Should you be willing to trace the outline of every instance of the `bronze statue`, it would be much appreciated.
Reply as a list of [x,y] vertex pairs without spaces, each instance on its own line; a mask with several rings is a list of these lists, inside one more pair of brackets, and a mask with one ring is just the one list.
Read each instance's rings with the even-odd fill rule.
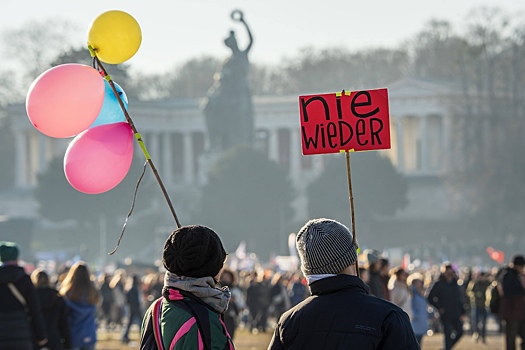
[[224,62],[221,72],[216,74],[214,83],[208,92],[204,108],[208,133],[210,151],[225,151],[238,144],[252,144],[254,136],[252,97],[248,76],[250,67],[248,55],[253,43],[253,37],[241,11],[236,10],[231,13],[231,18],[235,21],[241,22],[246,28],[249,38],[249,43],[243,51],[239,49],[234,31],[230,31],[229,35],[224,41],[225,45],[232,50],[231,56]]

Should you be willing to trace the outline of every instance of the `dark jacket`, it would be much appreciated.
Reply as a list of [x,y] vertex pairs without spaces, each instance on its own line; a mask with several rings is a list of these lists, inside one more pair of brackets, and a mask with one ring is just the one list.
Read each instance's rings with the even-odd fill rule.
[[[29,343],[29,350],[33,346],[30,332],[34,335],[37,340],[45,340],[47,336],[37,293],[28,275],[24,272],[23,268],[15,265],[0,265],[0,349],[25,349]],[[27,315],[24,307],[13,294],[9,288],[7,283],[12,283],[24,298],[27,304]]]
[[386,299],[386,294],[385,296],[383,288],[383,284],[380,273],[375,271],[370,271],[369,274],[369,280],[370,294],[377,297],[382,299]]
[[138,287],[134,284],[131,289],[126,293],[127,302],[129,307],[130,315],[141,317],[142,315],[141,303],[140,299],[140,295]]
[[438,310],[441,320],[458,320],[465,312],[461,296],[459,287],[455,279],[448,283],[442,275],[432,288],[428,296],[428,302]]
[[399,307],[387,301],[369,295],[368,287],[357,276],[341,275],[325,278],[312,283],[310,287],[312,295],[282,315],[269,346],[269,350],[288,349],[299,349],[303,350],[314,349],[358,349],[362,350],[373,349],[404,350],[419,349],[407,314]]
[[503,294],[501,299],[500,316],[501,319],[509,321],[521,321],[525,320],[525,289],[519,279],[518,271],[512,268],[508,268],[502,279],[502,288]]
[[109,285],[110,284],[105,282],[101,285],[100,290],[100,294],[102,298],[102,302],[101,307],[105,315],[108,315],[110,311],[111,307],[114,302],[113,292]]
[[475,281],[470,281],[467,288],[467,294],[470,299],[471,305],[478,309],[486,309],[486,294],[487,290],[491,283],[490,281],[486,280],[477,280]]
[[43,315],[48,335],[48,342],[45,347],[53,350],[70,349],[71,347],[70,335],[68,323],[68,311],[64,299],[59,295],[57,290],[49,287],[38,287],[37,291],[40,301]]

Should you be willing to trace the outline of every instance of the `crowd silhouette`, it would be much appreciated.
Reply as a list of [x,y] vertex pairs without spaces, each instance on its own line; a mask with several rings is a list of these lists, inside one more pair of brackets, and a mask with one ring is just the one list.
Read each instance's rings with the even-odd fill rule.
[[[0,338],[0,348],[25,349],[94,349],[97,341],[97,332],[120,332],[123,344],[130,342],[130,331],[134,324],[140,326],[145,312],[151,304],[163,294],[165,272],[160,269],[136,268],[131,265],[111,272],[95,272],[84,262],[66,263],[53,270],[37,268],[30,271],[29,264],[23,270],[17,256],[4,253],[0,270],[0,324],[6,324],[4,315],[15,311],[14,304],[21,304],[9,288],[9,270],[17,270],[20,293],[25,294],[26,304],[20,307],[32,316],[32,325],[21,336],[32,334],[32,342],[10,347],[3,346],[13,339],[5,339],[5,331]],[[448,262],[425,269],[402,266],[391,266],[388,258],[377,251],[367,250],[360,255],[361,262],[359,277],[370,287],[370,294],[389,301],[400,307],[408,314],[415,334],[420,344],[424,336],[439,333],[443,334],[445,349],[451,349],[463,334],[471,334],[473,342],[486,343],[489,320],[498,326],[490,332],[504,334],[509,344],[522,334],[524,293],[523,256],[517,255],[507,265],[488,269],[460,267]],[[282,313],[301,302],[310,295],[306,280],[300,271],[280,271],[276,265],[267,264],[244,270],[236,270],[226,267],[220,276],[220,285],[229,287],[231,297],[228,309],[223,315],[226,328],[234,341],[236,330],[240,328],[253,333],[272,332]],[[30,279],[32,288],[19,283]]]

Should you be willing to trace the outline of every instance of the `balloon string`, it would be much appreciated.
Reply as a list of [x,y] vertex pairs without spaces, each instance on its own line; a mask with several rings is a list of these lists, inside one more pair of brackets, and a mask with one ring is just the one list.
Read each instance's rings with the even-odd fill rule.
[[131,207],[129,212],[126,218],[119,238],[117,242],[117,244],[113,251],[107,254],[109,255],[113,255],[118,249],[126,228],[128,220],[132,214],[134,209],[135,204],[138,191],[141,182],[145,174],[146,169],[147,165],[147,160],[144,164],[142,172],[136,184],[134,193]]
[[[114,83],[111,79],[107,72],[98,58],[96,54],[96,49],[89,45],[88,44],[88,49],[90,53],[93,58],[93,67],[99,71],[108,82],[121,108],[128,123],[136,137],[137,137],[138,132],[120,96],[115,87]],[[146,149],[141,137],[136,139],[139,143],[139,144],[154,175],[159,185],[178,228],[180,228],[181,224],[176,213],[170,198],[157,170],[153,162]]]

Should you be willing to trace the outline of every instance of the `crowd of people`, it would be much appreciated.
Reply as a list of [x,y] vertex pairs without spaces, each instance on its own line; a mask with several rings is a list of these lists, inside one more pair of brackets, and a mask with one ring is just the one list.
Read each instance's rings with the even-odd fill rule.
[[[140,326],[144,318],[157,307],[165,314],[169,304],[158,304],[158,300],[168,300],[195,317],[199,326],[199,332],[210,333],[213,339],[216,328],[212,322],[202,332],[201,311],[192,304],[175,302],[197,296],[216,312],[223,327],[224,342],[233,349],[233,342],[237,329],[242,328],[254,333],[275,332],[270,348],[274,349],[289,348],[282,333],[294,328],[289,309],[304,311],[307,305],[314,304],[308,297],[325,287],[329,289],[327,280],[352,266],[359,281],[351,279],[345,282],[389,303],[380,305],[370,304],[371,308],[388,309],[387,305],[396,305],[408,318],[396,322],[409,322],[418,345],[426,334],[443,333],[444,349],[451,349],[467,331],[475,342],[487,343],[487,321],[493,316],[498,332],[505,334],[507,349],[515,349],[516,337],[525,338],[525,259],[520,255],[515,256],[508,266],[488,270],[461,268],[449,263],[426,270],[410,269],[391,265],[389,259],[373,249],[361,252],[359,268],[355,269],[358,258],[351,255],[343,265],[326,265],[330,258],[316,256],[315,248],[308,248],[315,236],[301,246],[298,239],[298,249],[301,256],[301,271],[279,271],[272,267],[235,271],[226,265],[227,254],[213,230],[201,236],[202,226],[171,235],[164,248],[163,260],[165,271],[146,271],[140,274],[131,274],[122,268],[110,273],[94,274],[86,263],[79,261],[61,271],[47,271],[39,267],[33,271],[25,271],[19,264],[19,249],[15,243],[0,242],[0,349],[72,349],[93,350],[97,341],[97,331],[120,332],[123,344],[129,342],[130,329],[135,324]],[[156,323],[153,316],[143,327],[154,329]],[[318,254],[335,251],[334,247],[322,248]],[[206,251],[202,251],[203,237],[207,237]],[[166,337],[170,342],[175,334]],[[169,322],[183,322],[175,319]]]

